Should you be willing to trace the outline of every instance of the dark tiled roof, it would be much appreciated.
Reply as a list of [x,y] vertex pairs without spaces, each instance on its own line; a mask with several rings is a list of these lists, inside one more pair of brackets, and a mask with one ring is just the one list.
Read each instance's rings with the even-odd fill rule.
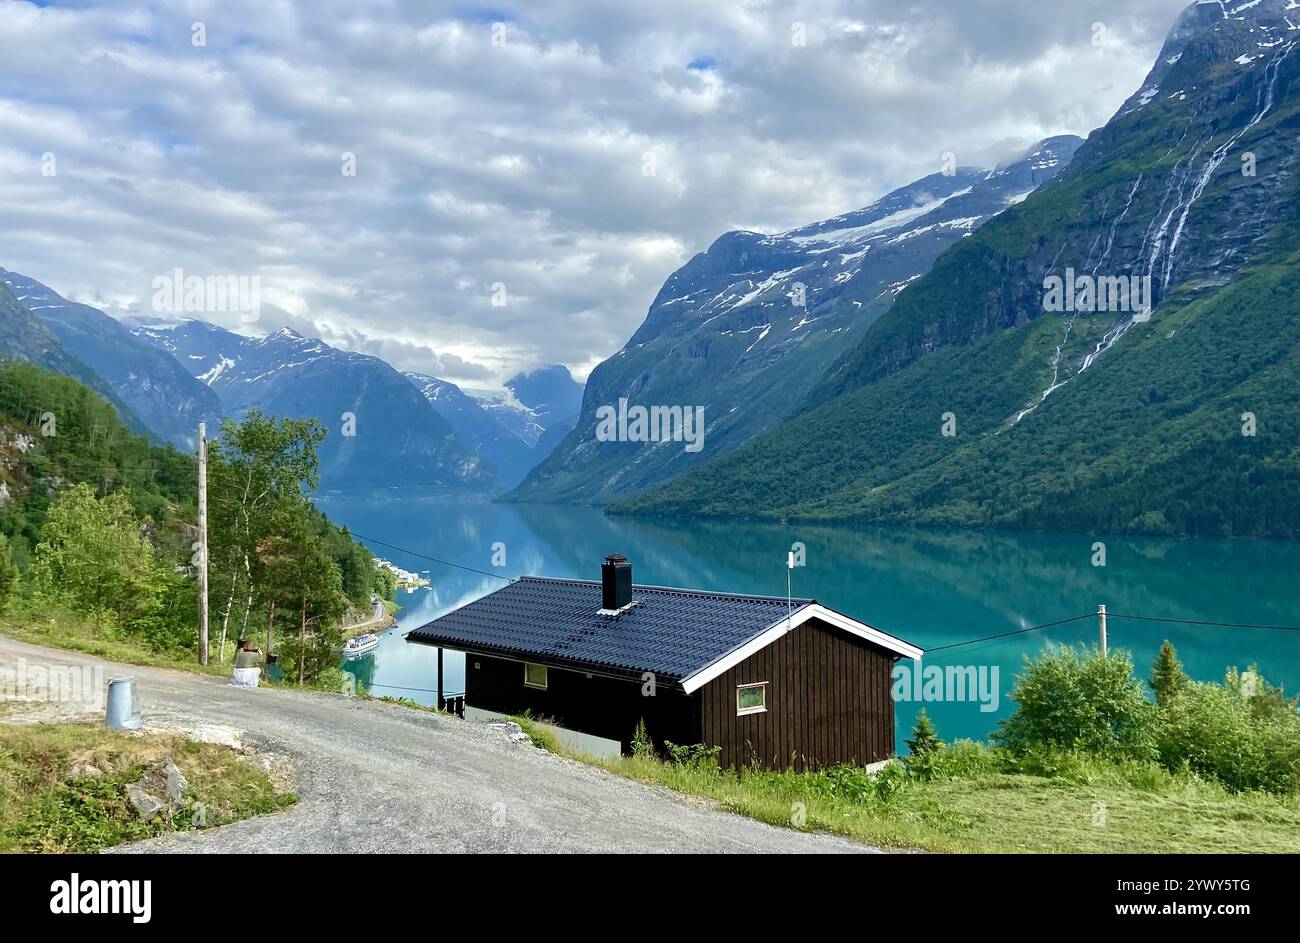
[[[651,671],[668,680],[681,680],[755,637],[787,615],[786,598],[726,594],[648,586],[633,587],[634,606],[618,615],[602,615],[600,582],[525,577],[410,632],[408,640],[492,654],[532,656],[543,662],[566,663],[633,673]],[[814,600],[793,599],[793,610],[797,611]]]

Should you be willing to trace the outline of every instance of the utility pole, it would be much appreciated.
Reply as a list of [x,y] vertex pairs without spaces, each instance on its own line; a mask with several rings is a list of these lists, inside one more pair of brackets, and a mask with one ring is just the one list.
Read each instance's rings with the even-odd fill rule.
[[198,582],[199,602],[198,640],[200,665],[206,666],[209,660],[208,567],[207,494],[207,454],[206,423],[200,422],[198,428],[198,489],[199,567]]
[[1100,604],[1098,608],[1098,615],[1100,631],[1100,643],[1103,656],[1107,653],[1108,646],[1107,631],[1107,616],[1105,604]]

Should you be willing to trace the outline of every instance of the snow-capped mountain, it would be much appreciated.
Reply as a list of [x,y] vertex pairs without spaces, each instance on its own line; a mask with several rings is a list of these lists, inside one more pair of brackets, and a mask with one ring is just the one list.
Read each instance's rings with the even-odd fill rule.
[[[785,421],[736,450],[633,500],[630,510],[649,514],[754,515],[780,519],[916,522],[1106,532],[1287,537],[1300,536],[1300,467],[1295,463],[1300,417],[1300,4],[1293,0],[1195,3],[1181,13],[1147,79],[1104,127],[1092,133],[1060,176],[949,249],[836,365]],[[1064,276],[1071,280],[1069,309],[1048,304],[1047,287]],[[952,418],[952,435],[939,435],[942,416]]]
[[[592,372],[577,427],[512,495],[522,500],[563,500],[600,503],[622,497],[683,472],[702,459],[724,453],[772,425],[794,408],[835,359],[850,349],[907,285],[924,275],[942,251],[972,233],[990,217],[1019,202],[1066,166],[1082,140],[1071,135],[1046,139],[1020,159],[993,169],[950,167],[895,190],[865,208],[775,235],[744,231],[726,233],[668,278],[650,307],[646,319],[625,347]],[[635,404],[704,407],[707,446],[697,454],[673,447],[595,441],[596,410],[622,398]]]
[[553,365],[511,377],[500,391],[464,390],[445,380],[419,373],[406,374],[436,410],[450,422],[458,437],[495,466],[507,487],[515,486],[572,428],[581,405],[582,388],[563,365]]
[[461,442],[488,461],[500,474],[503,485],[510,487],[518,483],[537,461],[533,445],[501,422],[473,396],[469,395],[454,384],[429,375],[409,372],[404,375],[413,383],[434,409],[449,423]]
[[129,322],[134,335],[165,351],[220,398],[225,414],[238,418],[254,408],[273,415],[317,417],[325,427],[328,435],[320,450],[322,487],[335,490],[402,486],[488,491],[500,485],[496,471],[456,437],[452,427],[405,377],[379,358],[342,350],[284,328],[264,336],[246,337],[200,320],[141,318]]
[[188,450],[196,445],[198,421],[214,422],[221,416],[221,405],[216,395],[170,358],[138,338],[114,318],[91,306],[69,301],[45,285],[25,275],[0,269],[0,279],[12,292],[17,301],[42,321],[66,352],[91,369],[143,425],[158,438]]

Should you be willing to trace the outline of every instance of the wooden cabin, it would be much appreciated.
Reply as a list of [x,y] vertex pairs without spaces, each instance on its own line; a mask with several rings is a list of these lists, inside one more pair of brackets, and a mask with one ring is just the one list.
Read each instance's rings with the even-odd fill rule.
[[802,769],[846,763],[864,765],[888,758],[894,752],[895,726],[890,673],[898,657],[920,658],[921,649],[808,599],[731,594],[632,584],[632,566],[619,554],[605,558],[600,581],[524,577],[408,633],[407,640],[465,652],[466,716],[508,715],[529,712],[573,734],[594,753],[628,751],[640,720],[661,751],[665,744],[718,746],[720,764]]

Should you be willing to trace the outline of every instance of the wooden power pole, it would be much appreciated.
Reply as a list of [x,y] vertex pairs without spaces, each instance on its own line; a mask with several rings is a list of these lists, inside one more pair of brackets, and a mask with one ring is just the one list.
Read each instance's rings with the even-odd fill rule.
[[1105,604],[1100,604],[1098,608],[1098,614],[1100,633],[1100,643],[1103,656],[1107,653],[1108,646],[1107,629],[1107,617]]
[[199,600],[198,631],[199,661],[200,665],[206,666],[209,660],[208,565],[207,494],[207,456],[206,423],[200,422],[198,428],[198,513],[199,537],[199,565],[198,582]]

